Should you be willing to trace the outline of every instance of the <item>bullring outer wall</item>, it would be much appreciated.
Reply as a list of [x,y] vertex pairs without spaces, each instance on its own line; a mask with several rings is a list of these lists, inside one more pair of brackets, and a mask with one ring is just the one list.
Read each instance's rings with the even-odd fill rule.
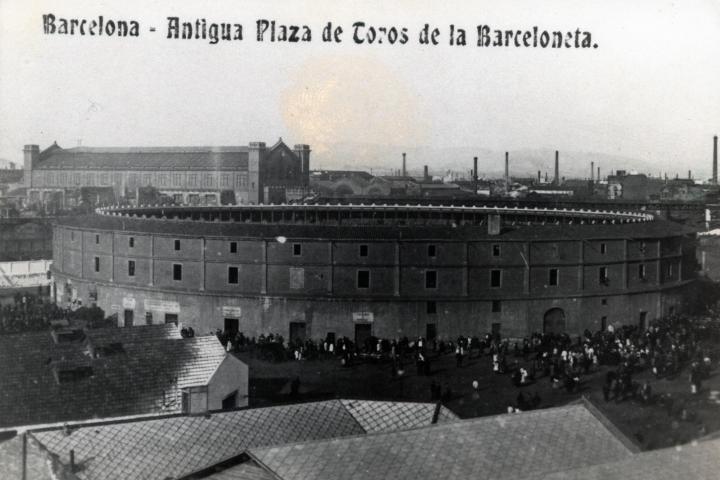
[[[564,315],[564,331],[574,334],[611,325],[644,323],[684,309],[685,292],[695,277],[694,234],[679,225],[642,216],[626,217],[613,216],[579,219],[563,211],[551,219],[528,217],[528,213],[496,210],[458,217],[458,209],[419,207],[409,214],[399,206],[393,214],[371,215],[372,207],[362,207],[358,218],[319,214],[317,206],[298,206],[269,209],[257,206],[238,209],[214,209],[218,216],[209,215],[206,209],[111,209],[95,215],[61,220],[55,225],[53,277],[57,304],[64,305],[75,297],[85,305],[96,303],[109,315],[117,312],[120,326],[131,309],[133,324],[176,320],[201,332],[225,328],[226,319],[236,319],[240,330],[250,337],[277,332],[286,338],[303,332],[306,337],[325,338],[328,333],[354,338],[359,328],[384,338],[427,336],[434,329],[438,337],[448,338],[498,331],[504,336],[520,337],[548,328],[547,313],[559,307]],[[500,232],[489,233],[490,215],[496,215],[502,225]],[[369,284],[360,283],[360,271],[369,271]],[[174,265],[181,265],[182,279],[173,279]],[[237,283],[231,283],[230,268],[237,268]],[[428,285],[428,272],[435,272],[435,286]],[[608,282],[601,281],[600,268],[606,269]],[[129,262],[134,261],[134,276],[128,276]]]

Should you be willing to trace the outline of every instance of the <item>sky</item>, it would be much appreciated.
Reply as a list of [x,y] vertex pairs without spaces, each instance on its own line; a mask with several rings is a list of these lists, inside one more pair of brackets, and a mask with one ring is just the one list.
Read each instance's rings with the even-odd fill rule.
[[[692,170],[702,177],[711,174],[712,136],[720,133],[720,3],[716,0],[654,0],[442,1],[200,1],[0,0],[0,159],[21,163],[23,144],[79,146],[245,145],[254,141],[308,143],[324,168],[347,164],[348,159],[334,156],[338,144],[354,143],[438,150],[468,147],[502,151],[545,149],[588,152],[631,157],[664,169]],[[520,30],[538,26],[541,30],[590,31],[597,49],[477,48],[476,26]],[[42,15],[50,13],[61,18],[135,20],[140,24],[140,37],[44,35]],[[168,17],[243,24],[243,41],[221,41],[166,39]],[[308,25],[313,33],[311,43],[256,42],[255,22],[259,19],[275,20],[280,25]],[[352,41],[352,24],[358,20],[377,27],[407,28],[407,44],[357,44]],[[439,46],[420,45],[417,36],[425,23],[440,29]],[[340,43],[322,42],[321,33],[328,21],[345,29]],[[467,31],[467,46],[448,45],[450,24]]]

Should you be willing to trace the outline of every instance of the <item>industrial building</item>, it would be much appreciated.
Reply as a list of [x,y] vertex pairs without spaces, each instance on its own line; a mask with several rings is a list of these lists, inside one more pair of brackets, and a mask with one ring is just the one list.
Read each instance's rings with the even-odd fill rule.
[[276,332],[291,340],[347,337],[361,343],[367,336],[444,338],[490,333],[519,337],[535,332],[578,333],[626,324],[646,325],[651,321],[683,310],[685,296],[697,273],[693,231],[676,223],[661,220],[648,213],[544,208],[410,205],[297,205],[210,207],[107,207],[87,216],[59,219],[54,229],[52,270],[55,300],[60,306],[76,300],[100,306],[108,315],[117,314],[119,326],[173,322],[204,332],[217,329],[242,332],[249,337]]
[[296,144],[292,150],[281,139],[269,148],[264,142],[251,142],[247,147],[158,147],[96,148],[88,147],[62,148],[55,143],[41,152],[38,145],[24,145],[24,186],[30,204],[42,204],[52,202],[66,206],[78,201],[80,190],[91,191],[96,196],[104,198],[109,191],[118,202],[138,198],[138,188],[153,187],[179,204],[216,205],[222,203],[266,203],[298,199],[305,195],[309,180],[310,150],[308,145]]

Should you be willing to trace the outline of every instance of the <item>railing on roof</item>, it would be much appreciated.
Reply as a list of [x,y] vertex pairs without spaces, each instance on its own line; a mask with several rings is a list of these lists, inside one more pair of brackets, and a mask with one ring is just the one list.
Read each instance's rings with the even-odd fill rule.
[[380,220],[394,220],[399,223],[423,220],[425,224],[455,221],[459,224],[483,224],[488,215],[502,215],[506,222],[537,224],[553,223],[560,224],[606,224],[648,222],[655,219],[654,215],[646,212],[598,210],[587,209],[503,206],[452,205],[362,204],[315,204],[273,204],[218,206],[165,206],[157,205],[101,207],[95,210],[100,215],[155,219],[259,223],[333,223],[337,222],[356,223],[368,223]]

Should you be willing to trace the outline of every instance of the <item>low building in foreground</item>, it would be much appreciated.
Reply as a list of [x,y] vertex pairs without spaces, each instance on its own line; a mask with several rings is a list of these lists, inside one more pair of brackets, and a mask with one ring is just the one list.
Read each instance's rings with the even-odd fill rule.
[[113,328],[85,329],[62,328],[50,331],[4,335],[0,338],[0,428],[137,415],[153,415],[184,412],[195,413],[246,406],[248,402],[248,367],[234,356],[226,353],[216,336],[182,338],[174,323],[130,329]]
[[590,479],[629,478],[645,480],[684,478],[694,480],[715,478],[720,463],[718,439],[706,439],[669,449],[642,452],[586,400],[556,408],[462,420],[443,407],[433,404],[351,400],[336,400],[215,413],[204,416],[170,416],[152,419],[104,420],[55,428],[32,429],[0,444],[0,457],[6,478],[22,478],[79,480],[143,478],[175,479],[256,480],[391,478],[414,480],[454,478]]

